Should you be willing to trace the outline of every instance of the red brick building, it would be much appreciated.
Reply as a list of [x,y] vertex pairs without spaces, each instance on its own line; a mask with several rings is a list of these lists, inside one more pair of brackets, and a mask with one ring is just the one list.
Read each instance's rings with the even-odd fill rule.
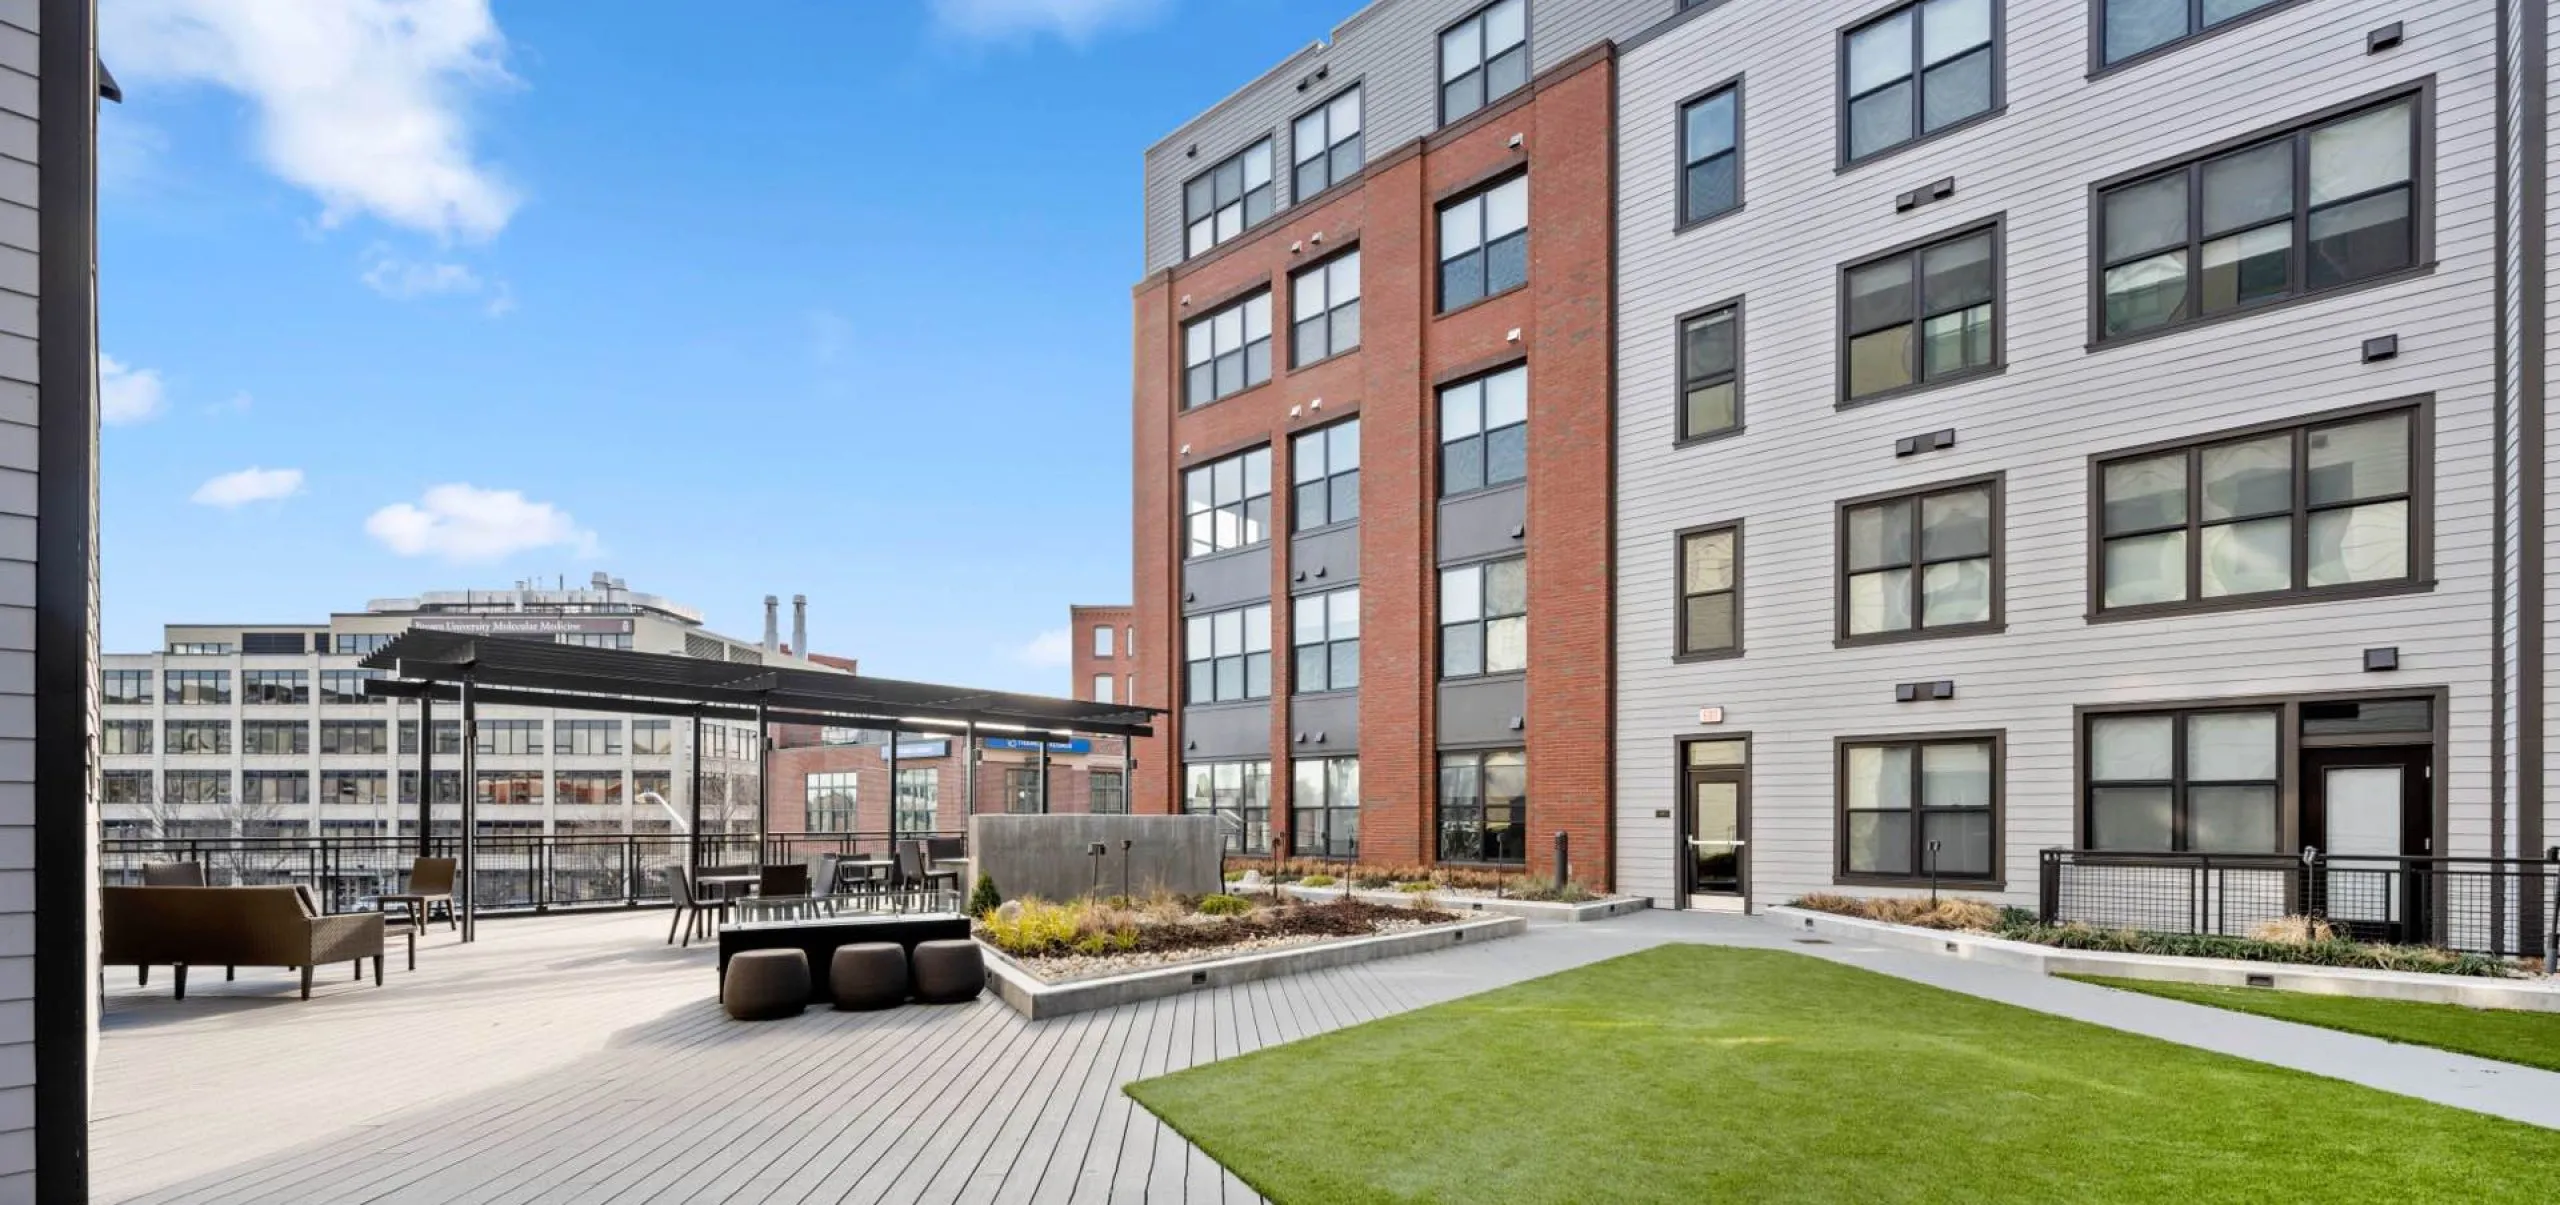
[[[1150,154],[1151,180],[1182,171],[1173,201],[1189,232],[1179,261],[1140,282],[1134,294],[1134,627],[1158,641],[1133,701],[1170,711],[1137,752],[1132,805],[1141,812],[1214,811],[1230,817],[1238,853],[1295,852],[1389,863],[1472,862],[1552,874],[1555,834],[1568,836],[1575,878],[1610,882],[1612,205],[1613,49],[1600,42],[1514,84],[1493,74],[1509,57],[1478,69],[1509,92],[1400,145],[1359,145],[1359,84],[1310,73],[1296,87],[1309,109],[1213,145],[1214,112]],[[1295,186],[1296,204],[1257,216],[1254,189]],[[1241,186],[1241,221],[1230,221],[1225,200]]]
[[1138,686],[1138,653],[1136,643],[1136,608],[1126,604],[1070,606],[1070,636],[1072,647],[1072,698],[1100,702],[1128,702],[1134,699]]

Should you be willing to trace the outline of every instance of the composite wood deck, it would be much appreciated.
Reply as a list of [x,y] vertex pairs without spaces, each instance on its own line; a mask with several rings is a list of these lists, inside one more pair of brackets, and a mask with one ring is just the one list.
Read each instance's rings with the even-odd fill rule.
[[[113,969],[101,1050],[93,1168],[100,1202],[918,1202],[1255,1201],[1253,1191],[1121,1093],[1123,1084],[1629,952],[1668,939],[1660,925],[1543,926],[1508,940],[1220,989],[1034,1023],[987,997],[971,1005],[864,1013],[820,1011],[762,1025],[730,1022],[715,1005],[711,954],[664,947],[665,913],[489,921],[472,947],[431,935],[412,974],[393,965],[385,988],[338,975],[306,1003],[283,971],[244,971],[236,984],[196,970],[184,1003]],[[1765,928],[1736,920],[1737,938],[1774,941]]]

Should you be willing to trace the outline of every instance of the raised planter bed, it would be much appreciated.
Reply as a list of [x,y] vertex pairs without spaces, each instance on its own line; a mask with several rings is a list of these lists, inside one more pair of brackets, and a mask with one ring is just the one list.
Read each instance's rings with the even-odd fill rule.
[[[1351,889],[1353,898],[1366,903],[1393,906],[1412,906],[1418,898],[1428,898],[1438,910],[1465,915],[1509,915],[1542,922],[1577,923],[1608,919],[1648,908],[1651,902],[1643,897],[1617,896],[1576,903],[1537,901],[1462,892],[1436,891],[1419,895],[1388,889]],[[1316,902],[1329,902],[1342,897],[1345,887],[1308,887],[1289,882],[1278,888],[1293,898]]]
[[2070,950],[1968,932],[1926,929],[1785,906],[1764,908],[1762,917],[1795,932],[2016,967],[2050,975],[2086,975],[2235,987],[2257,987],[2311,993],[2560,1013],[2560,980],[2492,978],[2208,958]]
[[1036,1020],[1312,970],[1402,956],[1517,935],[1526,930],[1527,922],[1517,916],[1463,920],[1390,934],[1338,939],[1276,949],[1205,958],[1119,974],[1052,983],[1042,980],[1024,965],[981,942],[986,951],[990,986],[1005,1003],[1026,1018]]

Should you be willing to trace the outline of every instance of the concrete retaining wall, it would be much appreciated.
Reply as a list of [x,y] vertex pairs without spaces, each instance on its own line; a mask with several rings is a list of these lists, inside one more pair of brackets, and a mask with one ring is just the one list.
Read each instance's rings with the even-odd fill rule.
[[1020,1015],[1036,1020],[1323,968],[1377,960],[1518,935],[1526,931],[1529,922],[1517,916],[1468,920],[1398,933],[1343,940],[1174,965],[1097,978],[1047,984],[1003,954],[985,946],[990,988]]
[[[1429,893],[1433,908],[1460,914],[1513,915],[1540,922],[1577,923],[1605,920],[1649,908],[1651,902],[1643,897],[1612,897],[1579,904]],[[1417,904],[1417,896],[1392,890],[1354,890],[1353,895],[1358,900],[1379,905],[1409,907]],[[1287,883],[1279,889],[1292,898],[1316,902],[1328,902],[1341,899],[1343,888],[1313,888]]]
[[[1147,894],[1160,889],[1183,895],[1202,895],[1221,891],[1222,849],[1217,819],[1209,816],[980,814],[971,818],[971,867],[962,892],[973,890],[978,873],[986,873],[1006,900],[1034,896],[1056,902],[1093,894],[1098,865],[1102,894]],[[1109,852],[1098,860],[1087,852],[1097,842]]]

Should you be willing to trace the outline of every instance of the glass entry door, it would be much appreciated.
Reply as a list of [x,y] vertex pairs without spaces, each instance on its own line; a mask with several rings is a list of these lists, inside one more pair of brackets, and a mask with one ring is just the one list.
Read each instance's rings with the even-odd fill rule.
[[2432,748],[2416,746],[2307,749],[2303,756],[2303,841],[2322,850],[2328,871],[2314,884],[2323,914],[2349,932],[2370,940],[2421,941],[2430,939],[2434,897],[2440,889],[2426,859],[2433,855],[2433,794],[2430,788]]
[[1747,911],[1747,744],[1740,739],[1691,741],[1684,748],[1680,862],[1685,896],[1684,906],[1696,910]]

